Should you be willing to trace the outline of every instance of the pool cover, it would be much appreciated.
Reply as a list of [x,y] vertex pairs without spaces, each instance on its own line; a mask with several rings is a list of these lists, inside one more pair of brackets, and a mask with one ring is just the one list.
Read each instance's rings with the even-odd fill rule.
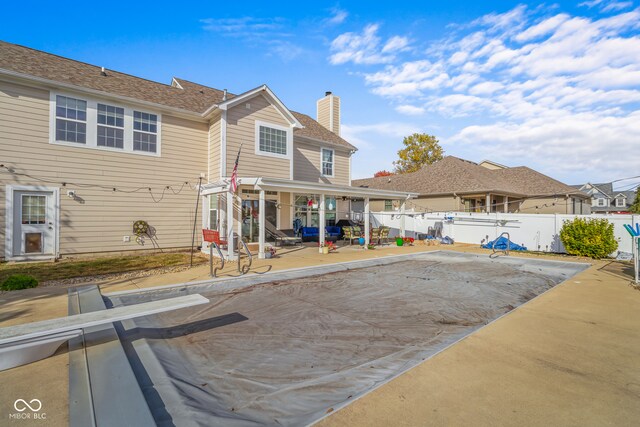
[[146,317],[123,323],[119,330],[120,337],[158,425],[305,425],[318,420],[405,371],[470,333],[584,269],[587,265],[505,257],[492,260],[485,256],[438,252],[413,257],[409,260],[378,260],[381,265],[287,280],[277,280],[251,286],[213,283],[110,297],[113,305],[129,304],[198,292],[210,299],[210,304]]

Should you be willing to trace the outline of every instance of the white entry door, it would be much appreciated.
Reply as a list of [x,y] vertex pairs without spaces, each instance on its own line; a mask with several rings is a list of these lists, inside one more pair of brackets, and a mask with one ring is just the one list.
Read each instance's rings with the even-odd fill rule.
[[54,256],[56,245],[55,243],[57,223],[54,192],[52,191],[13,190],[13,256],[21,257],[40,256]]

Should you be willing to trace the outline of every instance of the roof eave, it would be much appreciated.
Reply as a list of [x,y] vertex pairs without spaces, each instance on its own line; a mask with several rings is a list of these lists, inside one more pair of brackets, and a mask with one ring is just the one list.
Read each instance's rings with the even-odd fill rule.
[[301,135],[295,135],[294,133],[294,138],[302,139],[302,140],[314,143],[328,145],[338,148],[351,151],[353,153],[357,151],[357,147],[350,144],[348,146],[346,145],[340,144],[333,142],[322,140]]
[[19,80],[25,80],[29,82],[35,82],[49,87],[55,89],[63,89],[76,91],[90,94],[106,98],[114,99],[133,104],[147,106],[155,109],[174,113],[178,115],[188,116],[190,118],[202,118],[200,113],[184,109],[169,106],[161,104],[142,100],[135,98],[120,95],[76,85],[43,78],[24,73],[20,73],[0,68],[0,76],[5,76]]

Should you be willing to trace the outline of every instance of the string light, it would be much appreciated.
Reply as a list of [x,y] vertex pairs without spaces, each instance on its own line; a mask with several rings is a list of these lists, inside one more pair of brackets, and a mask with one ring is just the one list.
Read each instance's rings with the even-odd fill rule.
[[[143,191],[148,192],[150,196],[155,203],[159,203],[164,199],[166,191],[169,190],[175,195],[181,194],[185,186],[187,186],[192,189],[196,189],[197,185],[192,187],[188,181],[185,181],[179,184],[165,185],[159,197],[154,194],[152,187],[147,186],[130,188],[124,187],[117,187],[95,184],[82,183],[62,181],[62,182],[52,179],[39,177],[23,172],[17,172],[16,169],[0,164],[0,173],[7,173],[16,176],[26,177],[39,182],[50,184],[58,184],[63,187],[72,186],[87,189],[95,189],[103,191],[116,192],[131,194]],[[174,187],[181,186],[176,191]]]

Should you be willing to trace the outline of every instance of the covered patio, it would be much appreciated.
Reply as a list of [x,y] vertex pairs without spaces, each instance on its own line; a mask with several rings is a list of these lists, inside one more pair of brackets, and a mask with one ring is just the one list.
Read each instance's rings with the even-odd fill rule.
[[[326,228],[328,220],[334,223],[341,219],[354,220],[350,204],[353,198],[364,199],[363,221],[365,245],[370,244],[370,200],[396,199],[401,201],[400,213],[404,219],[405,205],[407,200],[418,197],[416,193],[337,185],[274,178],[254,177],[243,177],[238,179],[238,193],[229,193],[230,180],[202,185],[203,207],[203,227],[219,231],[228,244],[223,254],[227,260],[235,260],[237,255],[235,236],[258,243],[258,258],[265,259],[267,230],[267,221],[278,230],[288,230],[293,228],[293,222],[297,217],[302,223],[305,219],[309,224],[317,224],[319,243],[326,240]],[[399,233],[404,237],[404,223]],[[310,209],[303,207],[308,201]],[[206,247],[205,241],[202,249]]]

